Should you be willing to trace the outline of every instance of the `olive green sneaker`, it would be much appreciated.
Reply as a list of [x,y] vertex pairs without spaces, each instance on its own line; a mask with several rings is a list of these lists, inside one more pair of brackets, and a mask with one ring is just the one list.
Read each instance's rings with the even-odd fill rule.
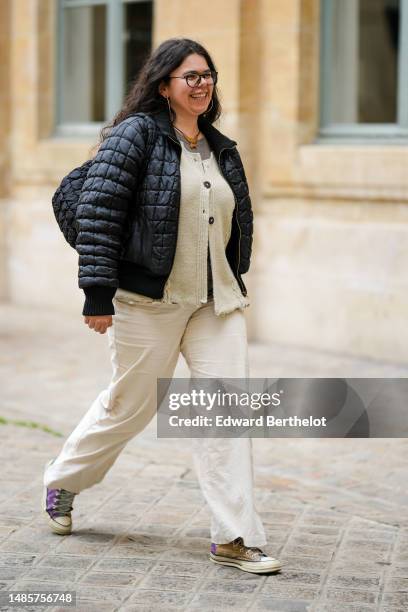
[[242,537],[238,537],[230,543],[224,544],[211,544],[210,560],[218,564],[236,567],[244,571],[254,573],[259,573],[276,572],[282,569],[282,565],[280,561],[267,555],[259,547],[249,547],[245,546],[244,541]]

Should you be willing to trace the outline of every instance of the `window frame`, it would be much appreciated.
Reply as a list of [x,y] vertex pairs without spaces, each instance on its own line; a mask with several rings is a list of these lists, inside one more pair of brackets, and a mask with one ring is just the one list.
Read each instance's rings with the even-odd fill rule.
[[331,57],[331,29],[334,0],[320,0],[320,77],[319,98],[320,106],[317,142],[331,143],[344,142],[367,144],[371,142],[396,144],[408,141],[408,62],[403,60],[408,57],[408,3],[401,0],[401,14],[399,32],[399,47],[397,73],[397,123],[329,123],[330,103],[330,73],[332,64]]
[[[57,54],[55,82],[56,86],[55,106],[56,110],[55,135],[63,137],[75,136],[84,137],[93,136],[98,133],[105,123],[119,111],[123,102],[124,80],[124,47],[123,43],[124,29],[124,9],[126,4],[145,2],[150,0],[57,0],[56,38],[57,42]],[[64,102],[62,94],[62,82],[64,71],[64,11],[72,8],[98,6],[106,6],[106,67],[105,90],[105,122],[63,122],[64,110]]]

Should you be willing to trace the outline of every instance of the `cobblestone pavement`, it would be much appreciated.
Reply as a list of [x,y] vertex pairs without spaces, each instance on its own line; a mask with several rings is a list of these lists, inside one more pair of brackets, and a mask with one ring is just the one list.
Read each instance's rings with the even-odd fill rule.
[[[106,336],[90,331],[80,318],[2,304],[0,308],[2,348],[0,366],[2,398],[0,414],[5,423],[0,427],[2,464],[0,496],[0,589],[25,590],[76,590],[78,601],[77,610],[103,611],[162,610],[246,610],[338,612],[381,610],[385,612],[408,611],[408,536],[407,439],[254,439],[256,498],[267,530],[268,544],[264,550],[286,563],[281,574],[258,576],[209,563],[209,515],[193,472],[188,440],[156,439],[155,422],[130,442],[103,481],[75,498],[74,534],[63,537],[50,533],[41,513],[42,475],[45,462],[59,451],[63,441],[110,378],[110,365]],[[250,344],[251,377],[312,376],[407,377],[408,368],[285,347]],[[189,375],[181,358],[175,376]],[[50,427],[51,431],[30,427],[30,421]]]

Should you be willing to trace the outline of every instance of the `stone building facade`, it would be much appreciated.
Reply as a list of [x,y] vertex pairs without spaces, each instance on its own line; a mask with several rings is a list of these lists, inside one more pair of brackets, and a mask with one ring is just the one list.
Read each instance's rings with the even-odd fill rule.
[[[187,36],[199,40],[210,50],[219,72],[219,85],[224,113],[218,127],[238,142],[250,185],[255,218],[254,252],[251,269],[245,279],[253,303],[247,314],[251,339],[262,342],[275,342],[398,362],[408,362],[408,310],[407,306],[408,232],[408,149],[404,141],[317,139],[321,114],[319,92],[321,68],[321,3],[317,0],[210,0],[198,3],[193,0],[153,0],[152,45],[172,36]],[[0,299],[41,308],[81,313],[83,296],[77,285],[77,255],[62,239],[53,216],[50,198],[59,182],[68,171],[89,158],[97,134],[64,133],[56,129],[56,82],[58,71],[58,4],[56,0],[2,0],[0,7]]]

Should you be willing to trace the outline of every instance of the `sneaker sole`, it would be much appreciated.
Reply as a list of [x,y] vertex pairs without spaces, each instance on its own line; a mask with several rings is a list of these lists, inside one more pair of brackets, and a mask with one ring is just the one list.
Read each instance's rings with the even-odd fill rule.
[[282,569],[282,564],[278,561],[269,563],[262,566],[259,564],[257,568],[254,564],[258,562],[249,562],[241,560],[235,560],[228,557],[216,556],[211,553],[209,558],[213,562],[217,564],[226,565],[239,568],[244,571],[251,573],[266,573],[277,572]]
[[[42,509],[44,513],[46,518],[46,522],[53,532],[59,535],[70,535],[72,532],[72,525],[65,527],[57,523],[51,518],[46,509],[47,497],[47,488],[44,484],[43,489],[43,496]],[[46,468],[52,464],[53,460],[52,459],[46,463]]]

